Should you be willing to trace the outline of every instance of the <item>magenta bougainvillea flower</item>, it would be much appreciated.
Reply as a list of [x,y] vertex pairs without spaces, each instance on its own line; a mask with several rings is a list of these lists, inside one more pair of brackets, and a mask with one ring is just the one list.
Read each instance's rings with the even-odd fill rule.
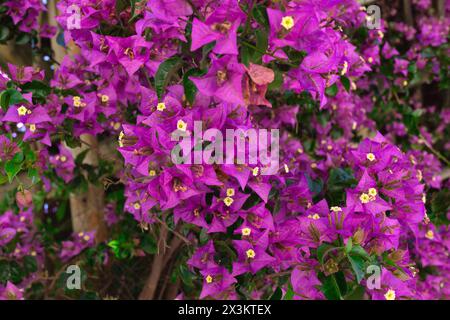
[[244,66],[238,62],[235,56],[231,55],[227,55],[221,58],[213,58],[211,67],[209,69],[207,74],[202,77],[191,77],[191,79],[197,87],[200,93],[206,96],[226,102],[245,105],[242,93],[242,81],[244,73]]
[[[383,9],[381,18],[370,16],[366,7],[356,0],[257,1],[243,0],[170,0],[136,1],[60,0],[57,17],[44,0],[3,1],[0,42],[27,42],[33,51],[33,66],[9,63],[0,73],[0,259],[9,266],[0,279],[0,299],[52,297],[86,298],[85,289],[93,287],[88,296],[130,298],[139,298],[234,299],[364,299],[385,300],[408,299],[449,299],[449,228],[449,112],[447,108],[449,7],[426,0],[412,1],[411,16],[405,6]],[[83,289],[76,293],[58,289],[57,271],[67,264],[79,264],[88,270]],[[266,161],[269,155],[278,160],[275,169]],[[115,281],[103,281],[103,273]],[[53,21],[41,22],[47,15]]]

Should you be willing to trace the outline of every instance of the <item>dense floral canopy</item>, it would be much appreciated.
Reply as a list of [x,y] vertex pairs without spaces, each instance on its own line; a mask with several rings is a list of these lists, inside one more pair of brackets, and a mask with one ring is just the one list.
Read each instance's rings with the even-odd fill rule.
[[[447,226],[450,216],[450,125],[448,63],[449,1],[385,1],[378,28],[371,28],[366,6],[355,0],[151,0],[66,0],[54,1],[26,0],[0,1],[0,44],[19,46],[33,54],[31,63],[0,63],[0,299],[53,298],[306,299],[450,299],[450,231]],[[198,164],[176,164],[170,154],[177,145],[172,132],[190,133],[200,120],[204,130],[213,129],[224,134],[228,130],[279,129],[279,169],[273,174],[264,174],[266,163],[214,163],[212,151]],[[83,270],[83,289],[72,291],[65,288],[66,267],[76,264]],[[379,285],[373,286],[370,270],[379,270]],[[243,153],[250,154],[255,150],[251,144]]]

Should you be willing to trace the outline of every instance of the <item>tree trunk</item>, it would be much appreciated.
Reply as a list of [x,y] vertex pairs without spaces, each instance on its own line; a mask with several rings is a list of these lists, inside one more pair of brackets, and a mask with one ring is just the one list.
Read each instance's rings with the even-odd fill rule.
[[139,300],[150,300],[154,299],[159,282],[163,269],[165,266],[164,262],[165,260],[165,248],[167,237],[167,233],[168,231],[166,227],[161,225],[159,238],[158,243],[158,252],[154,256],[149,277],[147,279],[141,292],[139,296]]
[[412,9],[411,0],[403,0],[403,8],[405,20],[408,25],[412,26],[414,25],[414,21]]
[[[70,203],[73,231],[76,232],[96,231],[96,239],[97,243],[105,241],[107,237],[107,230],[104,218],[104,191],[103,187],[89,183],[87,193],[74,193],[70,195]],[[96,137],[84,133],[80,138],[90,146],[83,145],[79,148],[71,149],[73,156],[75,157],[80,153],[87,149],[90,149],[86,155],[83,163],[98,167],[98,145]]]

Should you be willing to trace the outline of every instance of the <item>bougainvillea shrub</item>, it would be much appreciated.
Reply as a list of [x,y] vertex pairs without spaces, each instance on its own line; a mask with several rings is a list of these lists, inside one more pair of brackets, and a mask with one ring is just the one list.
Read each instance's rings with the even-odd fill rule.
[[[449,1],[377,1],[335,0],[262,1],[258,0],[59,0],[0,0],[0,299],[364,299],[385,300],[450,298],[450,229],[450,155]],[[271,136],[245,137],[243,141],[221,140],[229,132],[277,132],[276,139],[264,151],[258,146]],[[185,159],[200,149],[197,161],[176,161],[174,149]],[[261,155],[265,152],[278,160],[274,170]],[[257,161],[237,161],[238,153],[246,159],[257,153]],[[194,134],[199,123],[204,133],[198,140]],[[233,152],[218,162],[225,147]]]

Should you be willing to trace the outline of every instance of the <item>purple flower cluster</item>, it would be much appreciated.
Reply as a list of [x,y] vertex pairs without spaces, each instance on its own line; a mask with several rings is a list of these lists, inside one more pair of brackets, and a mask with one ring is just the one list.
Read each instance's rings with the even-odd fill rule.
[[[447,109],[441,112],[442,121],[436,130],[413,126],[422,113],[434,114],[435,106],[422,106],[410,91],[419,81],[415,75],[419,71],[436,81],[447,67],[439,56],[428,52],[445,44],[450,25],[447,17],[440,19],[423,14],[418,29],[402,22],[382,23],[380,30],[368,30],[363,40],[350,39],[348,30],[361,29],[367,16],[356,0],[272,1],[269,5],[260,1],[151,0],[117,11],[115,0],[59,0],[57,21],[64,29],[65,43],[74,42],[80,52],[64,58],[50,80],[51,91],[42,103],[33,93],[20,89],[24,84],[44,81],[44,73],[31,68],[8,65],[7,73],[0,73],[0,91],[15,86],[23,98],[0,112],[0,126],[6,134],[0,136],[0,163],[12,160],[22,143],[38,142],[37,168],[47,195],[56,189],[53,176],[67,184],[76,182],[78,161],[62,136],[82,140],[85,135],[113,137],[124,164],[115,174],[124,185],[124,208],[140,226],[173,224],[192,245],[187,263],[190,272],[201,288],[186,298],[264,299],[279,288],[292,299],[346,298],[342,292],[332,296],[325,288],[330,280],[339,276],[354,289],[363,288],[362,299],[449,299],[449,229],[429,221],[427,192],[449,188],[448,178],[441,176],[443,157],[432,148],[436,138],[445,139],[450,116]],[[280,129],[280,167],[274,175],[263,175],[264,162],[216,164],[214,152],[205,153],[202,164],[174,164],[171,155],[178,143],[172,133],[190,134],[199,120],[205,129],[218,129],[224,136],[227,130]],[[21,259],[30,254],[42,262],[44,252],[32,226],[33,216],[30,201],[25,194],[18,197],[18,215],[12,209],[0,215],[0,253],[9,258]],[[12,19],[24,32],[37,27],[36,14],[43,8],[40,1],[7,1]],[[95,244],[95,230],[75,234],[58,248],[58,257],[65,263]],[[117,206],[110,203],[105,209],[107,226],[121,227],[121,220],[116,214]],[[0,289],[0,297],[21,298],[23,293],[10,281]],[[368,266],[380,268],[379,286],[372,287],[366,275]],[[419,11],[428,9],[430,1],[413,1]],[[435,268],[435,272],[419,277],[422,268]],[[257,149],[251,145],[243,151],[247,156]],[[407,49],[399,45],[417,38]],[[198,142],[192,136],[187,151]],[[390,39],[391,29],[402,35]],[[77,29],[68,22],[79,18]],[[80,9],[74,18],[73,6]]]

